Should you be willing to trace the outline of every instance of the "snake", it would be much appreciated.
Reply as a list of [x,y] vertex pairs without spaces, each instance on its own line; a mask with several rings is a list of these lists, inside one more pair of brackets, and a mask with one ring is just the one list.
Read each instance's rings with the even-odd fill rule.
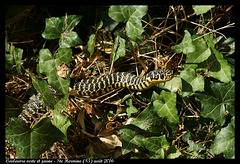
[[128,72],[118,72],[108,75],[95,79],[83,79],[79,82],[75,83],[73,86],[73,90],[77,90],[77,95],[82,96],[96,97],[107,93],[115,89],[126,88],[133,90],[142,91],[147,89],[151,87],[156,84],[168,81],[172,79],[174,77],[173,70],[165,69],[166,68],[162,68],[160,69],[154,70],[141,77],[139,77],[135,75]]
[[[127,88],[131,90],[143,91],[151,87],[156,84],[168,81],[174,77],[173,70],[162,68],[160,69],[154,70],[141,77],[139,77],[129,72],[118,72],[95,79],[83,79],[78,82],[73,83],[72,89],[77,91],[77,96],[83,96],[96,97],[107,93],[117,89],[123,88]],[[23,121],[27,126],[31,127],[40,120],[38,119],[46,115],[47,111],[44,106],[42,100],[40,100],[40,93],[32,96],[27,104],[24,105],[23,110],[18,117],[18,119]],[[49,87],[52,93],[54,90],[50,87]]]
[[[95,97],[100,96],[115,90],[123,88],[127,88],[131,90],[142,91],[147,89],[157,84],[165,82],[170,80],[174,77],[173,70],[165,69],[166,68],[161,68],[156,70],[151,71],[143,76],[139,77],[129,72],[118,72],[108,75],[103,76],[96,79],[83,79],[77,82],[72,82],[71,86],[72,86],[73,90],[77,91],[77,96],[83,96]],[[41,119],[45,117],[49,114],[48,109],[44,105],[43,101],[40,98],[40,92],[31,97],[29,101],[23,107],[23,109],[18,118],[20,120],[27,126],[31,128],[38,123]],[[53,93],[55,91],[50,85],[49,88]],[[6,150],[6,145],[5,148]]]

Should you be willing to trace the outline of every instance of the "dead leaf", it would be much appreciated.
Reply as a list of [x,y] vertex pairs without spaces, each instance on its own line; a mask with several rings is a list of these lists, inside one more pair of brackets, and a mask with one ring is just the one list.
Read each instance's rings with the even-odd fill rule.
[[121,126],[121,123],[117,121],[115,122],[111,122],[107,123],[106,128],[107,129],[112,129],[113,127],[113,129],[117,127]]
[[61,77],[66,79],[67,77],[67,73],[68,67],[65,63],[61,63],[61,65],[59,66],[57,66],[57,74]]
[[100,137],[100,136],[103,137],[111,135],[114,133],[114,128],[111,128],[107,129],[103,129],[99,132],[97,136]]
[[80,124],[82,128],[82,129],[86,130],[85,126],[84,117],[85,119],[84,111],[83,110],[79,110],[78,117],[78,121]]
[[91,115],[95,114],[93,107],[91,104],[86,103],[85,102],[84,107],[86,111],[90,116],[91,118]]
[[117,135],[113,134],[113,135],[103,137],[99,137],[100,140],[105,144],[107,148],[112,149],[113,149],[117,147],[122,147],[122,143],[120,139],[119,139]]

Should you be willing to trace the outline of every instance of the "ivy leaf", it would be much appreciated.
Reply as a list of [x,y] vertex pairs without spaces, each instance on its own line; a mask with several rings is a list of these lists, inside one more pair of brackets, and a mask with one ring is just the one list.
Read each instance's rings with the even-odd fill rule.
[[146,15],[148,8],[148,6],[111,6],[109,9],[109,17],[110,17],[117,22],[127,22],[126,25],[126,29],[127,35],[131,40],[135,41],[139,35],[140,35],[144,32],[144,28],[143,30],[142,25],[141,20],[144,15]]
[[189,146],[187,150],[191,152],[199,152],[204,149],[204,146],[200,143],[195,143],[194,141],[190,140],[188,142]]
[[55,95],[51,92],[47,83],[45,80],[39,79],[38,78],[34,76],[30,73],[34,87],[41,95],[41,99],[44,101],[45,105],[53,109],[54,105],[60,100],[58,97],[54,96]]
[[148,107],[143,110],[136,118],[136,119],[131,122],[130,124],[132,124],[148,132],[153,133],[159,134],[160,131],[163,130],[163,123],[162,118],[161,118],[154,112],[153,111],[153,107],[152,102]]
[[130,100],[126,101],[126,103],[129,107],[126,108],[126,111],[129,117],[132,115],[130,114],[133,114],[137,112],[138,112],[137,108],[132,105],[132,99],[128,99]]
[[218,50],[226,55],[223,56],[228,56],[233,54],[234,52],[235,54],[235,39],[231,37],[228,37],[226,40],[225,37],[221,35],[222,36],[219,36],[215,39],[214,40],[215,45],[217,41],[217,43],[219,48]]
[[68,32],[63,35],[60,39],[59,42],[59,46],[62,48],[66,48],[73,47],[77,45],[83,44],[82,40],[80,38],[76,32],[72,31],[70,32]]
[[196,40],[193,40],[198,37],[200,36],[198,35],[194,35],[192,36],[193,44],[195,47],[195,51],[191,52],[193,53],[188,53],[186,59],[186,63],[200,63],[206,60],[211,55],[211,51],[210,47],[207,46],[206,41],[205,41],[200,38]]
[[67,103],[69,95],[70,94],[66,94],[63,98],[63,96],[52,92],[53,91],[50,91],[49,87],[46,81],[41,79],[39,79],[34,76],[30,73],[31,77],[32,77],[32,81],[35,89],[40,93],[41,97],[46,105],[51,108],[54,109],[53,120],[53,125],[55,125],[66,137],[67,129],[71,124],[71,123],[67,116],[63,116],[60,112],[67,109]]
[[151,137],[145,138],[144,137],[143,142],[146,148],[149,152],[150,158],[153,159],[164,159],[164,149],[168,147],[170,145],[166,139],[166,136],[164,135],[157,137]]
[[227,112],[228,111],[230,115],[235,115],[235,86],[234,82],[228,83],[230,84],[223,83],[210,82],[206,83],[205,93],[195,93],[196,96],[200,99],[202,111],[201,112],[201,116],[206,118],[210,118],[217,122],[221,127],[224,123],[226,118],[225,112]]
[[96,39],[96,34],[91,34],[88,41],[88,50],[90,53],[90,55],[91,57],[94,52],[94,48]]
[[235,118],[234,116],[231,120],[231,121],[226,128],[222,128],[221,130],[216,137],[215,136],[214,143],[212,149],[215,154],[218,154],[223,153],[226,158],[235,158]]
[[192,5],[192,7],[194,11],[196,14],[197,15],[203,14],[209,11],[210,9],[215,7],[215,5]]
[[175,123],[179,123],[178,112],[177,108],[176,107],[176,94],[174,93],[165,92],[164,90],[162,91],[161,91],[159,99],[154,101],[153,104],[153,110],[159,117],[163,117],[167,118],[170,122]]
[[120,130],[119,131],[120,135],[121,133],[122,143],[122,153],[125,154],[129,153],[130,152],[136,148],[138,147],[142,147],[144,146],[142,142],[142,139],[145,137],[141,135],[136,135],[135,131],[127,128],[125,128]]
[[70,64],[72,55],[72,50],[69,48],[59,48],[57,53],[53,55],[52,54],[48,49],[41,49],[39,53],[39,69],[40,73],[44,73],[48,78],[48,83],[59,90],[63,93],[65,94],[68,93],[70,82],[70,80],[69,79],[65,79],[59,76],[57,72],[57,66],[59,66],[63,63],[65,63],[69,68]]
[[79,37],[76,32],[72,32],[73,28],[79,23],[82,17],[83,16],[77,15],[65,15],[67,16],[59,17],[55,17],[47,18],[45,21],[46,26],[44,32],[42,33],[42,37],[49,40],[54,39],[60,38],[59,43],[60,47],[63,48],[74,46],[81,44],[82,44],[82,40]]
[[114,48],[113,52],[114,60],[115,61],[121,57],[125,56],[126,52],[125,54],[125,39],[124,39],[119,36],[117,36],[115,40]]
[[[173,79],[164,83],[160,83],[159,86],[159,88],[166,89],[167,89],[173,93],[179,91],[177,90],[182,89],[182,81],[179,75],[175,75]],[[185,68],[185,65],[184,66]]]
[[191,37],[191,34],[186,30],[184,30],[185,34],[183,39],[181,43],[177,45],[171,47],[171,48],[175,53],[179,53],[184,52],[182,53],[187,55],[194,52],[196,48],[195,47],[193,43],[193,41]]
[[170,154],[166,157],[169,159],[173,159],[178,158],[181,154],[181,152],[177,149],[176,149],[174,145],[171,145],[169,150],[170,152]]
[[8,43],[6,37],[5,39],[5,48],[6,52],[10,52],[6,54],[5,55],[5,68],[7,72],[11,73],[15,73],[19,74],[23,73],[24,69],[22,65],[23,64],[22,59],[23,53],[23,49],[17,48],[13,47],[15,46],[10,46]]
[[89,38],[88,45],[88,50],[90,53],[90,58],[94,52],[95,40],[96,42],[97,34],[99,29],[102,28],[103,24],[103,23],[104,22],[100,21],[96,31],[95,34],[91,34]]
[[[141,129],[147,133],[156,135],[160,135],[162,133],[160,132],[166,133],[170,131],[174,133],[178,128],[177,124],[169,122],[168,120],[162,117],[159,117],[157,113],[153,111],[153,104],[152,102],[157,100],[161,97],[155,92],[153,92],[151,100],[151,102],[136,118],[136,119],[131,122],[130,125],[133,125]],[[166,132],[166,126],[168,130]]]
[[51,17],[53,18],[48,18],[45,20],[46,26],[44,32],[42,33],[42,37],[46,39],[56,39],[60,37],[64,30],[63,25],[64,24],[62,20],[62,18],[56,17]]
[[59,17],[54,17],[48,18],[45,20],[46,26],[44,32],[42,33],[42,37],[46,39],[55,39],[60,38],[63,33],[67,32],[71,32],[75,26],[79,23],[82,17],[83,16],[77,15],[65,15],[67,16]]
[[53,125],[55,125],[66,137],[67,135],[67,131],[68,127],[72,124],[71,123],[70,119],[66,116],[62,115],[61,112],[62,110],[66,110],[67,108],[67,104],[69,96],[69,94],[66,94],[65,97],[60,100],[54,107],[53,121]]
[[183,87],[182,91],[185,92],[185,91],[190,92],[194,92],[198,91],[203,92],[204,90],[204,78],[200,75],[197,76],[194,69],[190,68],[186,70],[183,70],[180,74],[181,79],[182,77],[182,87]]
[[39,158],[39,155],[50,148],[55,141],[57,141],[61,140],[64,136],[56,127],[51,124],[51,118],[47,117],[47,118],[42,119],[38,124],[31,129],[28,127],[24,125],[26,124],[16,118],[12,118],[12,119],[9,126],[5,129],[6,135],[6,139],[10,141],[16,149],[16,153],[19,159],[35,158]]
[[90,55],[91,57],[94,52],[94,48],[96,39],[96,35],[95,34],[91,34],[93,35],[90,35],[88,42],[88,50],[90,53]]
[[231,67],[228,63],[228,62],[219,51],[215,49],[213,41],[213,36],[212,34],[210,35],[206,35],[204,38],[208,41],[207,43],[211,49],[215,57],[211,62],[212,64],[209,70],[209,75],[225,83],[232,81],[231,74]]
[[132,17],[127,21],[126,26],[126,31],[127,35],[131,40],[136,41],[137,37],[143,33],[144,31],[144,29],[142,27],[141,19],[140,19],[137,17]]
[[228,63],[228,62],[219,51],[214,48],[213,51],[217,60],[217,61],[214,62],[211,67],[209,71],[209,75],[217,79],[218,79],[223,82],[227,83],[231,81],[232,81],[231,74],[231,68],[229,64]]

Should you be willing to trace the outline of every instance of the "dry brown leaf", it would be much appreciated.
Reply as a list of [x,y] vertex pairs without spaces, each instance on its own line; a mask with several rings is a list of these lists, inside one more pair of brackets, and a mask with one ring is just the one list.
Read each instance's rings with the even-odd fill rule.
[[85,119],[84,111],[83,110],[79,110],[78,118],[78,122],[79,122],[82,128],[82,129],[86,130],[85,126],[84,117]]
[[117,135],[113,134],[113,135],[103,137],[99,137],[99,139],[108,147],[106,148],[113,149],[117,147],[122,147],[122,143],[120,139],[119,139]]
[[110,128],[108,129],[104,129],[99,132],[97,136],[100,136],[98,137],[103,136],[101,137],[112,135],[114,132],[114,128]]
[[59,66],[57,66],[57,73],[60,77],[65,78],[67,78],[67,73],[68,67],[65,63],[61,63],[61,65]]
[[109,129],[115,128],[120,126],[123,125],[119,122],[117,121],[115,122],[111,122],[107,123],[106,128]]

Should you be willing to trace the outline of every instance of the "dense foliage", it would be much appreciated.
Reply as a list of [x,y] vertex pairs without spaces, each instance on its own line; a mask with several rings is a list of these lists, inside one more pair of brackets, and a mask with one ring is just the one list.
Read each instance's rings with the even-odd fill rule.
[[[69,10],[62,7],[26,6],[25,10],[17,6],[6,6],[5,69],[5,99],[6,105],[5,116],[6,120],[5,139],[9,141],[15,149],[18,158],[39,158],[41,154],[50,149],[54,149],[54,143],[61,142],[65,157],[72,158],[110,158],[137,159],[145,158],[149,159],[178,158],[235,158],[235,42],[231,32],[234,22],[234,17],[231,13],[233,6],[184,6],[120,6],[98,7],[88,6],[83,7],[69,6]],[[175,76],[171,81],[157,85],[143,92],[119,91],[93,101],[88,99],[83,102],[78,98],[69,96],[69,89],[71,82],[76,78],[95,78],[112,72],[127,71],[135,72],[139,75],[159,67],[165,67],[176,70]],[[21,111],[22,107],[36,91],[40,93],[45,106],[52,110],[50,117],[42,118],[37,124],[30,128],[16,118]],[[16,8],[16,16],[11,18],[10,12]],[[51,86],[58,92],[53,94],[47,85]]]

